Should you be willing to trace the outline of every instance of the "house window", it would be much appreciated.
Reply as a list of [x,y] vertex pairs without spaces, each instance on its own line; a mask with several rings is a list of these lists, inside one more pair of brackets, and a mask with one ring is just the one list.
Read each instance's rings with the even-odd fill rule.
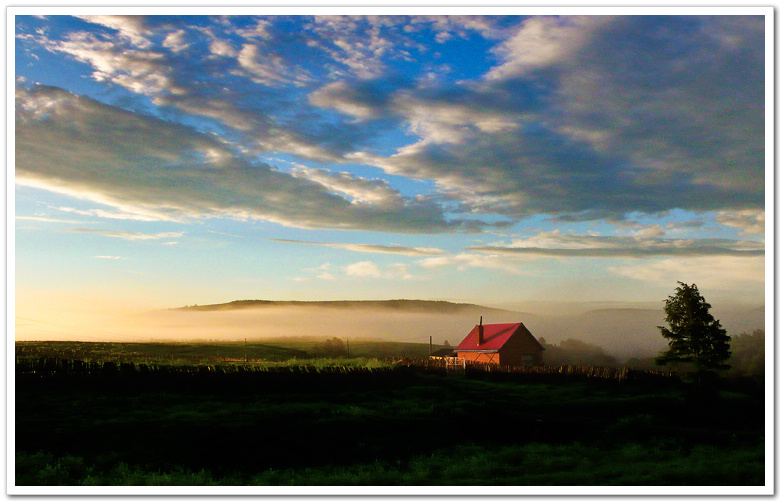
[[534,361],[534,355],[532,354],[523,354],[522,357],[522,365],[533,365]]

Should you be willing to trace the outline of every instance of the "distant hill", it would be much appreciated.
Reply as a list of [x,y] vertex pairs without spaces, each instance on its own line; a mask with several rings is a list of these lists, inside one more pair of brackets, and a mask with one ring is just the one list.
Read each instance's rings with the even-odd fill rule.
[[[428,343],[430,338],[439,345],[447,341],[455,347],[483,317],[484,324],[523,322],[534,336],[554,345],[570,338],[602,347],[609,354],[621,360],[654,356],[667,347],[667,342],[660,334],[657,326],[665,324],[662,308],[613,307],[572,312],[572,308],[544,314],[515,311],[473,304],[442,301],[397,299],[393,300],[339,301],[290,301],[242,300],[219,304],[190,306],[154,312],[148,316],[142,330],[137,328],[134,335],[160,339],[178,339],[263,340],[293,336],[339,338],[352,341],[373,339],[391,342]],[[712,311],[732,336],[764,327],[763,309],[732,307]]]
[[260,300],[240,300],[217,304],[187,306],[175,309],[185,311],[225,311],[275,307],[284,306],[326,308],[388,310],[403,312],[428,313],[465,313],[474,312],[497,313],[509,313],[517,315],[522,313],[466,303],[454,303],[446,301],[397,299],[398,300],[369,300],[321,301],[282,301]]

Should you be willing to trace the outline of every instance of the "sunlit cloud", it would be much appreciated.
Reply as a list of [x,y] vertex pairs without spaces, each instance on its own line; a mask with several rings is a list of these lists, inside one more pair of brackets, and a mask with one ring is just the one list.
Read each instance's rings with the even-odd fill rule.
[[701,257],[679,257],[662,259],[609,267],[610,272],[620,276],[643,282],[659,285],[669,284],[671,279],[688,283],[696,283],[701,289],[732,290],[739,287],[742,291],[752,290],[756,284],[762,284],[765,279],[765,261],[763,257],[705,256]]
[[115,230],[107,230],[88,228],[71,228],[66,230],[62,230],[63,232],[72,233],[94,234],[112,238],[118,238],[131,241],[140,240],[153,240],[171,238],[178,238],[184,235],[184,232],[164,232],[152,234]]
[[57,223],[76,224],[83,224],[83,221],[53,218],[40,216],[15,216],[15,219],[20,220],[34,221],[41,222]]
[[420,260],[416,263],[423,268],[432,270],[439,269],[445,270],[451,268],[460,271],[466,271],[472,269],[478,269],[499,271],[513,275],[528,275],[533,273],[532,267],[533,257],[506,255],[499,253],[485,254],[464,252],[458,254],[436,257],[432,257]]
[[348,265],[345,269],[347,275],[357,277],[380,278],[381,274],[379,268],[373,263],[369,261],[363,261]]
[[382,269],[374,263],[370,261],[361,261],[349,265],[344,268],[345,273],[347,277],[365,278],[374,279],[407,280],[418,278],[410,272],[408,265],[397,263],[389,265]]
[[[303,228],[369,229],[407,233],[424,233],[450,231],[469,227],[467,222],[459,220],[448,221],[441,206],[429,199],[403,197],[389,189],[384,183],[315,171],[309,173],[315,180],[278,171],[265,164],[252,162],[213,138],[187,127],[132,113],[49,87],[39,86],[29,90],[17,89],[16,159],[16,183],[63,193],[77,193],[79,197],[123,209],[123,213],[151,214],[160,219],[229,216],[260,219]],[[331,192],[334,187],[355,195],[371,193],[379,197],[356,203]],[[105,212],[91,211],[94,215],[108,216]]]
[[396,245],[354,244],[323,242],[314,242],[285,239],[268,239],[276,242],[298,244],[322,246],[337,248],[358,252],[397,254],[409,256],[426,256],[447,254],[445,251],[435,248],[407,247]]
[[[81,288],[99,277],[95,259],[127,258],[123,271],[144,279],[169,303],[254,294],[260,286],[281,298],[382,295],[450,297],[458,291],[488,291],[499,302],[502,295],[577,294],[590,277],[605,276],[605,282],[581,294],[647,297],[679,279],[709,283],[734,297],[761,298],[766,226],[766,58],[768,17],[744,15],[733,15],[552,15],[202,16],[16,16],[15,124],[13,128],[18,276],[38,277],[40,288],[64,282],[64,270],[77,269]],[[106,249],[106,240],[155,244],[155,260],[141,259],[148,245],[122,245],[122,252]],[[45,231],[64,230],[63,237],[40,246]],[[534,277],[517,290],[511,283],[519,277]],[[159,265],[157,260],[180,259],[175,266]],[[637,280],[632,292],[618,289]]]
[[514,240],[509,246],[498,244],[468,247],[471,251],[515,255],[524,255],[546,257],[634,258],[660,256],[763,256],[765,252],[763,243],[743,240],[713,239],[680,239],[660,238],[653,236],[655,232],[635,237],[575,235],[563,234],[556,230],[551,232],[544,232],[532,237]]
[[717,213],[716,221],[726,226],[738,228],[742,230],[741,234],[745,235],[750,234],[763,234],[765,231],[765,214],[763,210],[745,210],[736,212],[728,212],[722,211]]
[[[536,214],[549,214],[563,221],[620,219],[631,213],[657,214],[677,208],[700,212],[718,210],[755,210],[764,204],[764,27],[762,18],[686,17],[667,19],[640,16],[620,17],[532,18],[525,21],[515,38],[500,51],[505,61],[488,72],[482,82],[418,92],[403,90],[385,104],[372,98],[371,93],[354,91],[346,87],[328,88],[335,107],[402,117],[419,141],[399,148],[390,156],[361,151],[351,153],[349,158],[374,165],[392,174],[434,180],[441,191],[475,212],[499,214],[520,218]],[[668,21],[673,29],[660,29]]]

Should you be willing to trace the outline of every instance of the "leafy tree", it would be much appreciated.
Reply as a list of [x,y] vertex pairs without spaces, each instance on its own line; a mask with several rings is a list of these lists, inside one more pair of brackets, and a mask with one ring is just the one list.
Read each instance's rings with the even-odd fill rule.
[[675,296],[669,296],[665,303],[664,310],[669,327],[659,326],[662,336],[668,340],[669,349],[656,358],[656,364],[663,365],[670,363],[691,363],[698,373],[701,374],[715,370],[724,370],[730,368],[725,362],[730,358],[730,337],[720,324],[709,312],[711,306],[700,294],[695,284],[688,285],[679,281]]
[[765,372],[765,333],[763,329],[756,329],[751,334],[745,333],[732,337],[731,342],[731,346],[732,356],[730,360],[731,369],[730,374],[746,376],[764,376]]
[[328,339],[324,342],[323,349],[326,355],[331,356],[339,357],[340,356],[345,356],[347,352],[346,348],[342,340],[336,337],[332,338],[333,339]]

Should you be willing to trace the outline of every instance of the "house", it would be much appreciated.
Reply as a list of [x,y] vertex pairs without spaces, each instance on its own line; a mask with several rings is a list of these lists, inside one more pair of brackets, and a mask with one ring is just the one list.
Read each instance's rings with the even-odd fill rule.
[[474,327],[458,346],[456,350],[458,359],[464,359],[468,363],[482,363],[504,365],[543,365],[543,347],[522,323],[490,324],[482,325],[482,320],[480,316],[480,324]]

